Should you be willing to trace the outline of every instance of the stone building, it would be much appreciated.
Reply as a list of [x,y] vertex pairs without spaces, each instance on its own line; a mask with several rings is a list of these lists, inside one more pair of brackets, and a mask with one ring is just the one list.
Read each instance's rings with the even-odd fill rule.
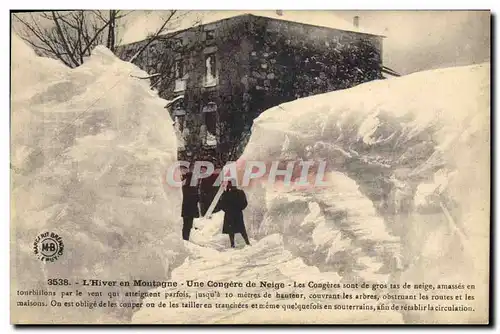
[[[275,12],[259,11],[242,13],[227,11],[222,16],[203,21],[198,24],[173,31],[151,44],[134,62],[151,75],[152,86],[157,89],[161,97],[171,101],[167,108],[175,122],[180,144],[179,159],[198,159],[210,156],[220,162],[236,159],[243,149],[254,119],[263,111],[275,105],[302,97],[351,87],[364,82],[382,78],[382,36],[359,29],[359,18],[355,17],[350,24],[337,24],[334,14],[326,12]],[[127,59],[143,46],[146,40],[123,46],[117,51],[120,57]]]

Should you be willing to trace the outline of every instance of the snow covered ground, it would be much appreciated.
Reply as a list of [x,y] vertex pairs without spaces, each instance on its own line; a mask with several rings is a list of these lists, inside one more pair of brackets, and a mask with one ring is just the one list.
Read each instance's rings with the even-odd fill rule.
[[[185,243],[190,255],[185,262],[172,272],[172,280],[184,283],[182,288],[160,288],[150,291],[160,293],[161,299],[167,294],[185,291],[190,297],[165,297],[164,302],[184,303],[195,302],[201,304],[213,304],[212,308],[193,309],[189,307],[170,308],[143,308],[133,316],[133,323],[206,324],[244,324],[249,323],[272,324],[359,323],[402,323],[402,315],[394,311],[376,312],[372,310],[356,311],[326,309],[324,305],[355,305],[359,306],[376,305],[376,301],[366,300],[310,299],[303,289],[294,287],[294,282],[341,283],[341,278],[336,272],[320,271],[317,267],[306,265],[303,260],[284,248],[283,237],[277,233],[269,235],[257,241],[251,239],[252,246],[245,246],[241,238],[236,237],[237,249],[228,249],[228,237],[219,235],[223,214],[219,212],[208,221],[198,222],[199,230],[193,230],[192,243]],[[256,287],[217,289],[209,286],[192,288],[186,286],[186,280],[205,282],[209,280],[219,282],[238,281],[244,283],[249,281],[257,283]],[[311,306],[321,305],[323,309],[305,309],[300,311],[285,309],[286,305],[296,304]],[[339,292],[356,294],[360,292],[352,289],[333,289],[325,290],[317,289],[316,292],[334,294]],[[259,282],[271,282],[285,285],[279,289],[275,287],[262,288]],[[303,293],[301,297],[283,298],[279,295]],[[158,302],[159,298],[145,298],[144,303]],[[263,305],[263,308],[251,308],[250,304]],[[279,308],[271,310],[264,308],[270,305]],[[226,296],[226,292],[231,293],[232,297]],[[263,297],[267,291],[270,297]],[[249,308],[241,308],[244,303]]]
[[[429,283],[469,283],[477,285],[475,309],[487,307],[487,272],[478,269],[487,267],[489,246],[489,64],[424,72],[302,99],[267,110],[255,121],[250,140],[240,161],[327,160],[326,186],[318,188],[290,188],[271,185],[245,189],[250,202],[245,214],[253,246],[245,247],[238,235],[236,250],[229,250],[227,236],[221,234],[222,212],[207,220],[196,220],[191,243],[180,241],[180,190],[162,186],[162,171],[176,159],[177,142],[171,120],[164,108],[166,102],[149,89],[148,81],[133,77],[147,75],[131,64],[119,60],[104,48],[97,48],[83,66],[71,70],[53,60],[38,57],[17,38],[13,38],[11,167],[12,171],[12,273],[16,280],[11,289],[46,288],[45,281],[53,277],[91,279],[218,280],[266,280],[286,283],[283,292],[293,291],[293,281]],[[143,308],[137,312],[126,309],[101,310],[80,308],[66,309],[62,320],[54,309],[38,308],[39,312],[23,313],[24,321],[89,322],[180,323],[302,322],[365,323],[433,322],[433,314],[388,312],[301,311],[302,317],[287,310],[217,309],[195,312],[188,308]],[[32,244],[38,234],[48,230],[63,236],[66,252],[60,260],[45,265],[33,255]],[[481,320],[458,313],[449,313],[449,322]],[[216,298],[216,302],[231,303],[225,296],[206,294],[196,302]],[[278,298],[272,290],[268,302],[283,305],[294,301]],[[156,289],[164,294],[178,289]],[[341,299],[324,304],[346,304]],[[213,293],[213,289],[204,288],[196,291]]]
[[[132,64],[119,60],[107,49],[98,46],[82,66],[72,70],[55,60],[39,57],[17,37],[12,38],[12,133],[11,137],[12,201],[11,234],[13,291],[35,288],[46,289],[47,278],[90,279],[155,279],[168,276],[170,267],[182,258],[184,250],[180,237],[181,232],[180,211],[181,193],[179,188],[164,188],[161,176],[166,167],[176,161],[177,144],[170,117],[164,108],[166,102],[149,89],[149,81],[134,77],[147,75]],[[132,311],[125,309],[101,311],[78,308],[66,308],[64,319],[50,316],[51,308],[34,308],[29,312],[18,308],[17,313],[20,321],[105,322],[128,321]],[[64,254],[56,262],[44,264],[33,254],[33,243],[38,235],[46,231],[58,233],[64,241]],[[53,287],[49,289],[58,291],[66,287]]]

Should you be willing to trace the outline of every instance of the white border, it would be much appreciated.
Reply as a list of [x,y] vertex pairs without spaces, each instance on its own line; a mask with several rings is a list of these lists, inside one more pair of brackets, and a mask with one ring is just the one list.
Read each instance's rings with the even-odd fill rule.
[[[99,0],[87,0],[80,4],[89,9],[106,9],[110,8],[131,9],[281,9],[326,9],[349,10],[402,10],[425,9],[491,9],[493,13],[498,14],[499,0],[451,1],[434,0],[402,1],[392,2],[379,0],[351,1],[331,1],[327,3],[323,0],[309,0],[298,3],[292,3],[288,1],[272,1],[228,2],[220,0],[207,2],[206,0],[188,1],[153,1],[147,0],[126,2],[122,0],[105,1]],[[4,160],[0,163],[1,173],[1,215],[4,219],[1,246],[1,284],[4,289],[0,312],[2,316],[1,323],[1,332],[12,332],[16,330],[10,325],[9,312],[9,272],[4,269],[9,268],[9,209],[10,177],[8,164],[9,160],[9,92],[10,86],[8,73],[10,73],[9,60],[10,16],[9,9],[21,9],[64,8],[71,9],[76,8],[73,4],[60,0],[52,0],[43,2],[31,0],[31,1],[18,1],[11,4],[10,8],[3,8],[2,12],[5,19],[0,21],[2,26],[1,43],[4,47],[1,53],[1,63],[4,67],[2,85],[2,99],[3,109],[0,122],[3,128],[0,132],[0,145],[1,155]],[[99,333],[110,331],[124,330],[125,328],[89,328],[77,328],[85,332]],[[431,333],[439,330],[439,328],[414,327],[410,329]],[[199,327],[186,331],[203,330],[220,330],[223,328],[213,328]],[[156,328],[170,332],[177,332],[179,329],[169,328]],[[134,328],[134,332],[143,332],[153,329]],[[251,329],[260,333],[269,331],[272,329]],[[23,333],[30,333],[40,329],[24,329]],[[466,331],[477,331],[484,328],[467,328]],[[498,197],[493,204],[496,208],[500,207]],[[499,321],[497,304],[494,317]],[[493,37],[498,35],[498,21],[495,30]],[[498,253],[495,251],[496,259],[495,267],[498,266]],[[361,331],[367,327],[353,329],[354,332]],[[498,94],[498,88],[495,84],[494,94]],[[498,287],[494,298],[498,301]],[[64,328],[63,333],[72,329]],[[498,116],[494,125],[498,126]],[[301,327],[294,330],[306,330]],[[403,330],[402,326],[396,330]],[[326,330],[331,330],[331,328],[322,328]],[[53,327],[46,329],[52,331]],[[7,2],[1,2],[3,6]],[[495,107],[493,111],[499,111]]]
[[56,0],[44,1],[42,7],[38,1],[31,0],[29,1],[18,1],[12,7],[16,9],[106,9],[112,8],[127,9],[144,9],[148,10],[155,9],[197,9],[201,10],[208,9],[237,9],[242,10],[249,9],[266,9],[301,10],[324,9],[347,10],[411,10],[420,9],[433,10],[446,9],[450,10],[469,9],[491,9],[495,7],[495,0],[456,1],[436,0],[423,0],[419,1],[405,0],[394,2],[378,0],[360,0],[328,2],[320,0],[311,0],[293,3],[294,2],[284,0],[241,2],[228,2],[221,0],[209,2],[204,0],[176,1],[158,1],[146,0],[138,2],[132,1],[109,0],[105,1],[93,0],[84,1],[84,6],[75,6],[75,3],[69,3],[63,0]]

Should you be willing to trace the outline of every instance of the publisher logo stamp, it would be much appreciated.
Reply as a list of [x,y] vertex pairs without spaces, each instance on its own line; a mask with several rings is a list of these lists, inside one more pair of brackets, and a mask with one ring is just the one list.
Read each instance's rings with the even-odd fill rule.
[[49,262],[53,262],[63,255],[64,248],[64,244],[62,238],[58,234],[51,232],[45,232],[37,236],[33,244],[34,254],[42,261]]

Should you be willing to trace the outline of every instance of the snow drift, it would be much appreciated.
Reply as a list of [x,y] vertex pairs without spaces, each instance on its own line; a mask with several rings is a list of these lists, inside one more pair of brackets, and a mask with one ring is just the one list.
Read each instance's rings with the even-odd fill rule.
[[[83,65],[75,69],[69,69],[56,60],[39,57],[17,37],[12,38],[12,130],[11,134],[12,244],[12,262],[13,291],[34,288],[45,289],[48,278],[68,278],[73,283],[78,279],[108,279],[112,280],[151,279],[165,278],[183,250],[183,246],[179,239],[181,226],[179,222],[181,194],[180,189],[164,189],[161,180],[162,171],[176,160],[177,142],[170,117],[163,107],[167,103],[150,90],[148,80],[137,79],[148,75],[131,64],[120,60],[104,47],[97,47]],[[64,318],[57,322],[127,322],[131,314],[129,309],[90,310],[83,308],[66,308]],[[33,253],[33,242],[38,235],[46,231],[57,233],[62,237],[65,247],[63,256],[55,262],[43,264]],[[54,321],[50,308],[31,308],[29,313],[19,308],[15,312],[19,321]],[[32,297],[31,300],[50,301],[45,297]],[[50,290],[58,291],[65,288],[51,286]]]
[[[255,120],[250,140],[239,161],[312,160],[326,160],[328,186],[304,190],[268,185],[263,189],[247,189],[251,197],[258,191],[264,199],[249,209],[265,215],[264,220],[251,220],[252,228],[261,237],[274,233],[283,235],[284,248],[303,258],[306,264],[337,273],[344,279],[370,281],[397,281],[441,283],[460,281],[475,282],[482,287],[475,309],[487,307],[487,275],[489,235],[489,116],[490,68],[489,63],[471,66],[428,71],[393,79],[363,84],[351,89],[304,98],[277,106],[266,111]],[[406,314],[406,321],[432,321],[432,314],[415,314],[411,317]],[[474,321],[463,315],[449,313],[449,322]]]
[[[250,200],[244,213],[252,239],[252,247],[245,247],[240,239],[236,250],[228,250],[228,240],[219,234],[223,215],[217,212],[211,219],[196,223],[200,230],[193,231],[188,259],[171,273],[175,281],[198,280],[275,281],[291,287],[293,281],[393,283],[470,283],[487,287],[487,272],[473,268],[486,268],[488,263],[489,131],[489,64],[425,72],[391,80],[368,83],[355,88],[301,99],[267,110],[255,121],[249,143],[237,164],[245,167],[245,161],[327,160],[326,186],[315,188],[301,188],[259,183],[245,189]],[[191,308],[141,309],[132,319],[134,323],[370,323],[433,322],[436,315],[431,312],[380,312],[346,311],[301,313],[237,308],[234,303],[256,303],[264,301],[254,296],[231,299],[206,287],[184,290],[191,294],[200,293],[196,301],[224,304],[222,309],[202,309],[194,319]],[[485,322],[472,313],[438,313],[441,322]],[[476,301],[470,303],[476,310],[487,305],[487,288],[476,289]],[[298,299],[276,298],[272,293],[267,302],[281,305],[294,302]],[[332,303],[338,306],[355,301],[349,300],[323,300],[324,305]],[[155,289],[156,292],[171,294],[177,289]],[[263,293],[262,288],[252,290],[245,287],[245,292]],[[302,293],[300,289],[287,288],[285,292]],[[173,302],[188,302],[185,298],[174,298]]]
[[[121,61],[104,48],[98,47],[82,66],[72,70],[53,60],[37,57],[31,49],[14,37],[12,47],[12,129],[11,133],[12,207],[12,296],[16,290],[45,289],[48,278],[133,280],[174,280],[266,280],[287,283],[302,280],[337,282],[454,283],[458,281],[477,285],[475,309],[487,307],[489,224],[489,64],[424,72],[302,99],[269,109],[255,120],[250,140],[240,161],[327,160],[326,186],[306,189],[267,185],[246,189],[249,201],[245,215],[253,246],[226,252],[228,240],[220,234],[222,213],[218,213],[193,231],[193,245],[180,243],[180,189],[164,189],[161,178],[162,170],[176,159],[177,142],[171,119],[164,109],[165,102],[150,90],[148,82],[135,77],[147,75],[129,63]],[[193,318],[193,309],[142,309],[131,317],[134,323],[200,322],[205,323],[278,323],[301,322],[302,318],[287,310],[281,313],[237,309],[200,312]],[[64,320],[53,309],[40,307],[29,314],[18,308],[18,321],[59,322],[129,322],[132,310],[123,308],[109,309],[66,308]],[[417,313],[339,311],[307,313],[308,322],[351,323],[387,323],[432,321],[433,314]],[[46,230],[60,234],[65,242],[65,253],[57,262],[44,264],[32,254],[35,237]],[[475,322],[460,313],[449,313],[449,322]],[[271,298],[269,302],[290,303],[288,299]],[[34,297],[30,300],[51,301],[46,297]],[[59,291],[65,288],[51,286],[50,290]]]

